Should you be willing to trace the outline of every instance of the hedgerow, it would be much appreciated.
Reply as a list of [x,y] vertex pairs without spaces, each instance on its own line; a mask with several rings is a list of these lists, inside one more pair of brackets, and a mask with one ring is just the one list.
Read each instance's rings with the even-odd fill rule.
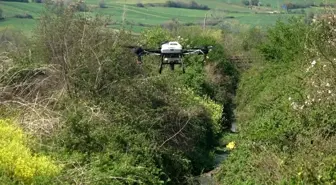
[[311,25],[305,25],[300,22],[279,23],[269,31],[267,46],[263,45],[260,51],[265,54],[270,61],[261,61],[242,74],[237,93],[236,101],[237,105],[237,123],[239,127],[239,135],[233,136],[228,139],[236,141],[237,145],[223,165],[221,171],[216,177],[224,184],[335,184],[335,178],[335,129],[335,110],[331,107],[335,106],[334,86],[335,72],[333,57],[334,53],[332,42],[334,35],[328,28],[333,27],[332,23],[317,22]]
[[[61,4],[46,2],[46,11],[41,14],[39,25],[34,31],[33,38],[24,46],[14,52],[8,52],[8,56],[12,61],[12,66],[5,69],[5,73],[0,76],[0,87],[5,89],[5,94],[10,94],[2,104],[9,110],[12,106],[19,110],[17,116],[22,118],[20,125],[42,141],[35,149],[56,158],[64,166],[53,183],[60,181],[64,184],[189,184],[189,178],[213,167],[213,149],[223,128],[222,121],[223,103],[232,89],[236,73],[234,66],[225,60],[225,54],[221,51],[221,32],[216,30],[202,30],[202,36],[188,35],[192,31],[182,27],[172,32],[159,27],[147,30],[140,36],[134,36],[124,30],[117,32],[103,26],[110,20],[98,15],[94,16],[80,13],[75,9]],[[206,63],[202,63],[199,56],[186,59],[188,73],[184,74],[178,68],[174,71],[166,70],[158,75],[158,58],[147,56],[142,66],[136,64],[136,57],[125,46],[137,44],[147,47],[157,47],[164,41],[175,39],[185,45],[195,46],[214,45],[218,48],[210,53]],[[211,65],[211,69],[203,70],[206,65]],[[228,72],[220,76],[218,71]],[[212,75],[218,75],[215,81]]]

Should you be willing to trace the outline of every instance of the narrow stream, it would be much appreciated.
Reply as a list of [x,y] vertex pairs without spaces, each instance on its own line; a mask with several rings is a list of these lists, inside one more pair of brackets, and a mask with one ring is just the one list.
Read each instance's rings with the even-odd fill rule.
[[[227,152],[226,153],[224,148],[222,148],[222,151],[217,151],[215,155],[215,159],[214,164],[215,162],[214,169],[201,175],[197,177],[195,177],[195,179],[199,185],[216,185],[216,181],[214,176],[216,172],[218,172],[222,162],[226,159],[229,154]],[[235,133],[237,132],[237,129],[236,124],[234,121],[231,125],[231,129],[230,130]]]

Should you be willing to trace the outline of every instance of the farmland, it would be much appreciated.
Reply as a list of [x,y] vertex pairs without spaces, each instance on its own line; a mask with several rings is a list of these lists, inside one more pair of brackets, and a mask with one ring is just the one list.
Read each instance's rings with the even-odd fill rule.
[[[119,0],[115,1],[109,0],[104,1],[106,8],[100,8],[98,0],[87,0],[85,2],[89,10],[84,14],[98,14],[110,16],[114,23],[108,26],[114,28],[119,28],[123,21],[123,17],[124,15],[126,28],[136,32],[140,31],[147,27],[162,24],[173,19],[178,21],[183,24],[202,24],[205,16],[207,16],[207,21],[216,20],[216,23],[211,26],[223,26],[229,24],[242,24],[252,26],[258,26],[263,27],[274,24],[277,19],[282,18],[287,18],[291,16],[304,16],[311,11],[318,11],[320,8],[308,8],[291,14],[287,13],[277,14],[269,14],[269,12],[277,10],[277,11],[281,10],[281,6],[286,0],[277,0],[269,1],[267,6],[255,7],[251,9],[241,3],[241,0],[197,0],[197,4],[209,6],[210,10],[202,10],[178,8],[174,8],[159,6],[146,6],[150,3],[155,4],[165,3],[165,0],[156,0],[152,1],[146,0]],[[9,27],[19,29],[28,34],[32,31],[39,18],[39,14],[44,8],[42,4],[32,2],[28,3],[12,2],[5,2],[0,2],[0,6],[3,11],[3,15],[6,19],[0,22],[0,28]],[[25,19],[15,18],[14,16],[20,14],[27,14],[31,15],[33,19]],[[136,3],[142,3],[145,7],[138,7]],[[319,4],[322,0],[318,0],[314,1]],[[303,3],[313,3],[307,0]],[[293,0],[294,3],[303,1]]]

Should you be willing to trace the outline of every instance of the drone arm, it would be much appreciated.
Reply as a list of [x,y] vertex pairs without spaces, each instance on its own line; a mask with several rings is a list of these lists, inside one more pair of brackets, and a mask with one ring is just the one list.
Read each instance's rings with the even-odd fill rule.
[[135,50],[135,54],[137,55],[137,61],[140,65],[142,62],[142,56],[147,55],[161,55],[161,51],[157,50],[145,50],[141,48],[139,48]]
[[198,49],[194,50],[187,50],[182,53],[185,55],[196,54],[200,54],[198,55],[203,54],[205,53],[201,50],[199,49]]
[[161,55],[161,51],[159,50],[145,50],[144,53],[144,55]]
[[207,55],[209,51],[208,49],[193,49],[195,50],[190,49],[183,52],[184,55],[196,54],[205,56],[203,57],[203,61],[204,63],[207,57]]

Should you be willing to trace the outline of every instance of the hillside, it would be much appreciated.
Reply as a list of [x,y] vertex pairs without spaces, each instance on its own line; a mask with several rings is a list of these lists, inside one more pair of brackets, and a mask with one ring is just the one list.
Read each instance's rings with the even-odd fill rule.
[[[195,1],[200,5],[206,5],[210,10],[202,10],[181,8],[161,7],[166,1],[162,0],[152,1],[107,1],[103,1],[89,0],[84,2],[87,10],[86,14],[100,14],[111,18],[110,27],[119,29],[123,25],[135,32],[139,32],[151,26],[162,24],[168,24],[171,20],[176,20],[183,24],[195,24],[202,25],[206,14],[208,26],[225,27],[229,27],[233,24],[244,24],[252,26],[259,26],[263,27],[274,24],[277,19],[286,19],[291,16],[305,16],[310,12],[315,12],[322,8],[314,8],[308,7],[303,10],[299,9],[295,9],[294,14],[286,12],[285,14],[271,14],[268,12],[283,11],[281,6],[288,1],[283,0],[279,1],[274,0],[270,1],[266,4],[259,7],[256,6],[251,9],[240,1],[236,0],[213,0],[207,1],[201,0]],[[6,19],[0,22],[0,27],[13,27],[22,30],[26,33],[31,33],[39,18],[39,14],[43,8],[43,4],[33,2],[25,3],[1,1],[0,3],[3,14]],[[16,15],[24,15],[27,14],[31,15],[33,19],[25,19],[15,18]],[[308,4],[312,1],[304,1],[306,2],[296,1],[302,4]],[[320,0],[314,2],[319,5]],[[139,7],[140,2],[144,7]],[[187,5],[190,1],[184,1]]]

